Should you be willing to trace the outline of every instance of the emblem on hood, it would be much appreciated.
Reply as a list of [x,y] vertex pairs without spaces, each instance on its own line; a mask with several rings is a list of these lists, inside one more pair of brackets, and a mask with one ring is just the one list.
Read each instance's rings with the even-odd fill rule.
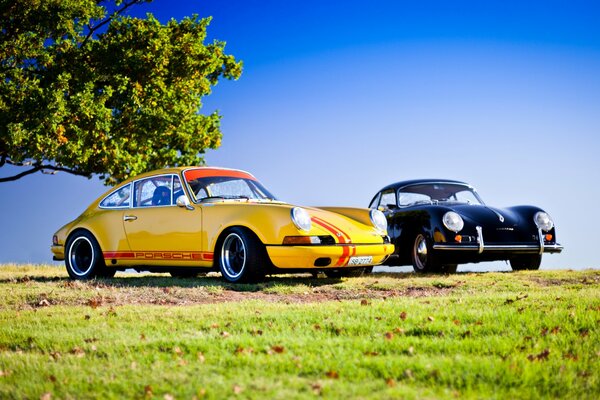
[[492,211],[497,215],[501,223],[503,223],[505,219],[498,211],[491,209],[490,210]]

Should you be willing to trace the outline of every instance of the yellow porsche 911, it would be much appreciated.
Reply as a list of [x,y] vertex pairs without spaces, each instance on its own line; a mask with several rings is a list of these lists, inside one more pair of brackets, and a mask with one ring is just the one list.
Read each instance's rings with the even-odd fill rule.
[[179,277],[194,276],[202,272],[219,271],[226,280],[232,282],[252,281],[276,272],[323,271],[329,276],[344,276],[360,274],[367,267],[380,264],[395,250],[388,240],[386,218],[381,211],[356,208],[310,208],[294,206],[278,200],[252,175],[244,171],[209,167],[179,167],[160,170],[137,176],[121,183],[95,201],[78,218],[59,229],[53,237],[52,251],[56,260],[64,260],[69,276],[74,279],[88,279],[96,277],[112,277],[117,270],[134,269],[138,271],[167,272]]

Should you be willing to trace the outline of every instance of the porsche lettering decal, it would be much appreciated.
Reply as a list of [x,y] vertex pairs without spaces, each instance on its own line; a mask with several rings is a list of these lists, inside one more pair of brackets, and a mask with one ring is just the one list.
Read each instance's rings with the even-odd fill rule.
[[125,252],[103,252],[104,259],[127,260],[161,260],[184,261],[194,261],[198,260],[207,261],[212,261],[214,258],[214,254],[210,252],[182,252],[160,251],[129,251]]

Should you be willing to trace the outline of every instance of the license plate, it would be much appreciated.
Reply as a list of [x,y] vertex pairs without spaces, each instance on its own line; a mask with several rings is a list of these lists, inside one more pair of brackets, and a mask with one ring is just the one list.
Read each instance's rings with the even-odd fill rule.
[[372,264],[372,261],[373,257],[371,256],[357,256],[355,257],[351,257],[349,260],[347,265],[349,266],[364,265],[368,265]]

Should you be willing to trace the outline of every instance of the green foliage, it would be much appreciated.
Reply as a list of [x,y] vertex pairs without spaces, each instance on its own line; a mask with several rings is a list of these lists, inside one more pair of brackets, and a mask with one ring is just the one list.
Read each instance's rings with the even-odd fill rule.
[[521,399],[544,398],[597,399],[600,394],[600,271],[542,271],[509,273],[461,274],[431,277],[412,274],[375,274],[362,278],[337,280],[279,276],[238,290],[238,286],[225,283],[217,274],[197,279],[175,279],[161,275],[118,273],[116,279],[81,282],[68,281],[64,268],[0,266],[0,398],[245,398],[249,399],[356,398],[404,398]]
[[164,26],[150,14],[143,19],[126,16],[126,10],[143,0],[100,2],[93,0],[0,0],[0,164],[31,165],[30,169],[10,180],[41,170],[61,170],[85,176],[99,173],[108,185],[148,170],[169,166],[202,164],[204,151],[221,145],[220,114],[201,115],[202,97],[209,94],[220,78],[238,79],[243,65],[225,52],[225,42],[204,43],[210,18],[188,17],[179,22],[171,20]]

